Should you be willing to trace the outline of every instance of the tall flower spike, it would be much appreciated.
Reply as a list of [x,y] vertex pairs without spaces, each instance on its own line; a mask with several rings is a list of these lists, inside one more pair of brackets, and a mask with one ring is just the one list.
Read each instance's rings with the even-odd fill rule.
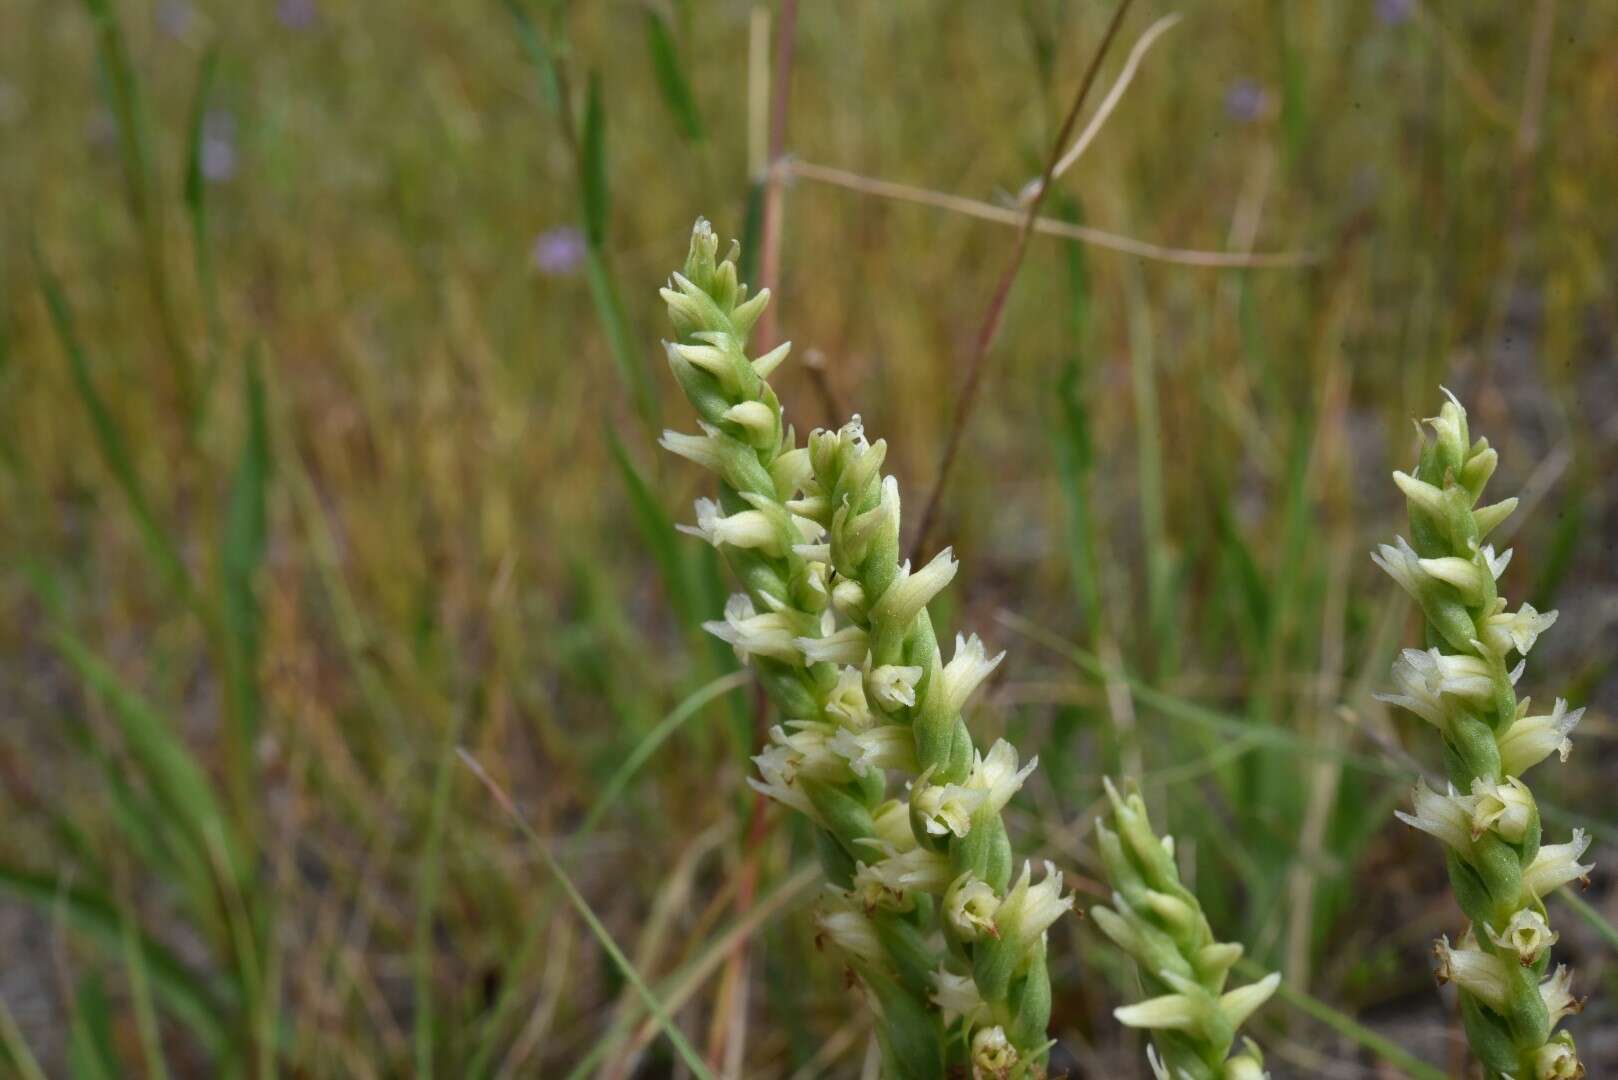
[[1122,796],[1109,779],[1105,783],[1113,822],[1097,821],[1098,845],[1106,875],[1114,890],[1115,910],[1100,906],[1091,910],[1097,925],[1112,941],[1136,960],[1149,998],[1115,1010],[1115,1017],[1124,1025],[1156,1031],[1155,1045],[1147,1051],[1151,1067],[1158,1078],[1206,1077],[1215,1080],[1260,1080],[1264,1075],[1262,1054],[1249,1040],[1233,1055],[1239,1027],[1272,996],[1280,981],[1278,972],[1231,990],[1224,988],[1229,970],[1241,954],[1241,946],[1217,942],[1195,896],[1182,885],[1168,844],[1152,830],[1144,802],[1137,792]]
[[1515,686],[1523,665],[1508,670],[1508,656],[1526,657],[1540,635],[1556,622],[1555,611],[1540,613],[1527,603],[1511,614],[1497,584],[1511,557],[1480,541],[1518,505],[1515,499],[1478,507],[1499,455],[1482,439],[1470,443],[1465,411],[1452,394],[1429,424],[1433,432],[1411,474],[1396,472],[1392,478],[1407,498],[1412,544],[1381,545],[1371,558],[1420,604],[1435,648],[1404,650],[1392,669],[1395,692],[1380,699],[1409,710],[1436,727],[1446,745],[1450,792],[1442,796],[1418,782],[1412,813],[1398,812],[1399,819],[1440,839],[1449,851],[1447,863],[1458,902],[1472,923],[1458,947],[1443,938],[1436,947],[1439,980],[1457,983],[1469,1042],[1490,1077],[1543,1080],[1584,1075],[1570,1034],[1553,1030],[1574,1004],[1564,969],[1545,979],[1556,937],[1543,902],[1550,891],[1584,877],[1593,867],[1580,862],[1590,840],[1578,829],[1569,843],[1543,844],[1538,805],[1520,774],[1555,753],[1565,762],[1579,714],[1559,699],[1550,715],[1528,716],[1528,700],[1517,701]]
[[[1027,865],[1018,881],[1001,811],[1035,768],[1003,740],[981,755],[961,716],[969,698],[999,664],[975,634],[959,638],[946,665],[927,607],[959,570],[949,549],[915,570],[899,560],[901,495],[895,477],[882,475],[886,444],[868,439],[858,416],[836,431],[817,431],[797,446],[768,378],[787,355],[786,345],[750,359],[746,339],[768,296],[750,298],[708,223],[697,222],[685,263],[662,292],[677,339],[667,346],[669,367],[696,413],[701,435],[664,434],[663,446],[717,474],[719,498],[699,501],[693,533],[716,546],[745,588],[707,628],[752,665],[784,719],[756,758],[755,789],[810,819],[830,886],[819,916],[822,941],[835,945],[876,1009],[885,1074],[925,1080],[960,1075],[1020,1080],[1044,1076],[1051,997],[1045,959],[1044,931],[1073,905],[1051,864],[1037,883]],[[909,803],[887,795],[897,780]]]

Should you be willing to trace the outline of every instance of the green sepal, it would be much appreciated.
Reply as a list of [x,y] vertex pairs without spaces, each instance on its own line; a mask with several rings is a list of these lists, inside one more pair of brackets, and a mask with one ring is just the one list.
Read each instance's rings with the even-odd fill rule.
[[713,427],[730,426],[724,420],[724,413],[736,403],[725,394],[718,381],[712,374],[671,351],[669,355],[670,368],[687,399],[703,421]]
[[885,973],[862,967],[858,972],[876,999],[883,1021],[878,1030],[884,1054],[883,1077],[897,1080],[941,1080],[943,1075],[941,1014],[927,1003],[926,999],[913,994]]
[[1463,912],[1475,923],[1489,923],[1493,911],[1493,900],[1483,881],[1474,869],[1454,851],[1446,848],[1445,857],[1452,889]]
[[754,657],[753,662],[757,676],[768,696],[786,716],[797,719],[813,719],[820,715],[822,706],[820,700],[808,684],[806,671],[767,657]]
[[1464,793],[1470,791],[1472,780],[1479,778],[1494,780],[1501,774],[1501,759],[1494,733],[1489,724],[1480,718],[1457,708],[1451,713],[1445,734],[1447,763],[1451,782],[1457,790]]
[[841,843],[828,831],[817,826],[812,831],[815,849],[821,865],[829,882],[845,891],[851,889],[856,868],[855,861]]
[[980,938],[973,950],[973,978],[983,999],[991,1004],[1003,1002],[1007,999],[1012,981],[1026,953],[1033,951],[1015,934],[1003,934],[998,938],[988,937]]
[[1010,1041],[1021,1051],[1028,1051],[1045,1043],[1052,1007],[1052,995],[1044,949],[1031,950],[1026,974],[1013,985],[1008,1000],[1012,1021],[1007,1031]]
[[1522,870],[1515,847],[1495,833],[1486,832],[1474,840],[1471,864],[1491,900],[1486,921],[1492,925],[1504,925],[1520,905],[1522,893]]
[[926,934],[916,919],[895,912],[877,911],[870,916],[878,938],[904,986],[913,993],[926,1000],[931,990],[931,976],[937,965],[937,956],[926,940]]
[[856,861],[868,861],[871,853],[855,842],[873,836],[875,829],[870,810],[859,796],[841,786],[814,781],[800,776],[797,781],[822,817],[833,834]]
[[1510,985],[1507,1002],[1508,1014],[1506,1018],[1517,1047],[1525,1050],[1542,1046],[1549,1037],[1551,1029],[1547,1008],[1538,988],[1538,980],[1532,968],[1513,964],[1508,977]]
[[1469,993],[1462,991],[1459,995],[1462,1020],[1472,1050],[1485,1067],[1497,1073],[1513,1073],[1518,1067],[1520,1056],[1506,1021],[1485,1006]]
[[1464,652],[1471,652],[1471,642],[1479,636],[1471,611],[1459,598],[1457,590],[1446,582],[1431,580],[1422,588],[1419,603],[1431,630],[1436,632],[1451,649]]

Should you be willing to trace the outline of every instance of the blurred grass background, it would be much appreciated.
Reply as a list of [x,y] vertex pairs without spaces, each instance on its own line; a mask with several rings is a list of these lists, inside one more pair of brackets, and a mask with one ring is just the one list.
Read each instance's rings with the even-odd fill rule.
[[[652,445],[661,424],[691,428],[661,362],[659,285],[702,212],[757,265],[774,5],[758,3],[20,0],[0,14],[0,815],[0,1066],[25,1075],[681,1075],[673,1047],[552,874],[551,856],[715,1071],[761,1076],[857,1075],[866,1049],[863,1014],[803,916],[816,890],[807,837],[744,788],[757,701],[730,656],[691,628],[727,591],[712,555],[672,533],[704,479]],[[1589,1009],[1572,1024],[1594,1076],[1618,1068],[1612,942],[1618,625],[1618,361],[1613,357],[1618,9],[1597,3],[1141,2],[1105,62],[1092,109],[1151,20],[1178,11],[1094,144],[1046,202],[1050,215],[1174,249],[1310,253],[1308,266],[1217,270],[1036,236],[1018,282],[936,531],[966,563],[944,619],[1011,650],[973,722],[981,741],[1006,731],[1043,765],[1010,817],[1018,851],[1056,859],[1095,894],[1088,836],[1103,773],[1139,773],[1218,930],[1289,980],[1256,1027],[1278,1076],[1400,1076],[1383,1037],[1452,1076],[1465,1061],[1452,999],[1432,991],[1427,942],[1460,926],[1435,848],[1392,821],[1418,764],[1438,762],[1434,733],[1370,699],[1416,623],[1365,553],[1403,522],[1388,472],[1413,457],[1410,417],[1432,414],[1444,382],[1503,455],[1493,491],[1522,493],[1505,590],[1563,615],[1533,654],[1525,690],[1590,706],[1573,759],[1535,780],[1560,829],[1593,829],[1600,867],[1585,916],[1551,901]],[[777,320],[798,348],[776,383],[801,431],[860,410],[918,509],[933,482],[971,342],[1015,235],[1005,226],[811,179],[815,164],[1005,206],[1039,168],[1112,7],[1092,2],[805,4],[795,17]],[[1055,1065],[1092,1078],[1143,1074],[1142,1046],[1109,1019],[1134,977],[1087,925],[1071,919],[1053,939]],[[529,839],[453,754],[463,745],[536,832]]]

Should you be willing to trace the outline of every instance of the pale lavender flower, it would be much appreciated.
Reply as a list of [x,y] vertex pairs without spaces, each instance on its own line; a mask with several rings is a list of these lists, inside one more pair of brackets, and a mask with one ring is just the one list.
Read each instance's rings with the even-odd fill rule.
[[238,168],[238,154],[236,144],[236,122],[234,116],[228,111],[216,109],[208,112],[203,118],[200,148],[199,146],[201,174],[210,182],[217,183],[227,182],[235,176]]
[[1244,77],[1232,82],[1226,91],[1225,100],[1225,109],[1228,116],[1232,119],[1242,123],[1249,123],[1258,119],[1264,112],[1268,102],[1268,96],[1263,86],[1253,79]]
[[158,6],[155,13],[155,22],[158,30],[166,36],[175,39],[184,39],[195,23],[195,8],[186,0],[164,0]]
[[277,16],[282,25],[292,30],[307,30],[313,28],[319,20],[320,14],[316,0],[280,0],[277,9]]
[[543,233],[535,240],[531,254],[533,265],[542,273],[552,276],[570,275],[578,271],[586,255],[586,245],[583,233],[576,227],[562,226]]
[[1377,15],[1382,23],[1389,26],[1399,25],[1409,20],[1414,12],[1415,0],[1378,0],[1376,7]]

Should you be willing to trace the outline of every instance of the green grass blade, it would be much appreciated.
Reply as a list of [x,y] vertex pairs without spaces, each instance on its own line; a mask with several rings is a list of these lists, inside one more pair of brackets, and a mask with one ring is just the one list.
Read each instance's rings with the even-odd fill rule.
[[148,1080],[166,1080],[169,1074],[156,1013],[152,998],[151,982],[132,912],[123,904],[120,908],[121,938],[124,965],[128,975],[131,1000],[142,1050]]
[[605,814],[616,805],[618,798],[638,771],[676,730],[713,700],[748,684],[752,676],[746,671],[737,671],[714,680],[688,696],[643,737],[620,766],[602,786],[599,795],[574,835],[578,837],[589,834]]
[[658,426],[658,406],[649,366],[643,363],[616,285],[604,252],[592,244],[587,250],[585,267],[588,284],[599,321],[606,336],[610,354],[621,377],[633,396],[637,410],[649,430],[655,432]]
[[[1448,1073],[1418,1059],[1398,1045],[1361,1024],[1351,1017],[1306,993],[1296,990],[1283,981],[1278,986],[1276,996],[1293,1008],[1330,1028],[1388,1063],[1402,1070],[1413,1080],[1446,1080]],[[1251,960],[1243,959],[1236,967],[1246,977],[1257,978],[1268,973]]]
[[1565,903],[1599,935],[1608,946],[1618,953],[1618,929],[1605,919],[1597,909],[1575,893],[1570,887],[1564,887],[1555,894]]
[[458,752],[461,759],[524,833],[624,979],[634,988],[686,1065],[699,1080],[714,1080],[711,1072],[615,941],[543,841],[517,810],[506,795],[467,751],[461,748]]
[[[122,956],[127,932],[116,906],[102,895],[84,887],[60,886],[52,879],[0,863],[0,891],[32,904],[48,915],[53,913],[87,940],[103,948],[110,957]],[[175,1018],[192,1030],[204,1045],[216,1051],[226,1044],[224,1015],[230,1002],[219,1002],[214,991],[163,946],[136,931],[134,947],[140,951],[155,996]]]
[[649,7],[645,13],[646,38],[655,76],[663,101],[684,136],[692,142],[700,142],[705,136],[704,127],[693,95],[684,73],[678,50],[670,28],[661,12]]
[[643,543],[655,559],[672,604],[684,624],[692,625],[709,616],[700,609],[690,569],[679,534],[670,518],[639,472],[613,428],[609,425],[606,430],[608,445],[624,483],[632,513]]
[[209,48],[200,63],[191,109],[189,132],[185,159],[183,196],[192,236],[193,268],[203,300],[209,335],[209,354],[208,370],[204,375],[204,386],[211,384],[217,361],[220,332],[219,306],[210,245],[206,179],[203,169],[204,138],[208,104],[212,96],[218,69],[218,49]]
[[428,1080],[433,1074],[435,1026],[433,1003],[432,966],[435,951],[433,929],[443,873],[442,844],[447,819],[455,750],[460,734],[463,713],[457,711],[451,723],[435,773],[427,831],[417,873],[415,938],[412,959],[415,1001],[414,1037],[415,1075]]
[[590,246],[598,249],[605,243],[610,201],[607,173],[605,130],[605,109],[599,75],[592,72],[588,86],[579,152],[581,206],[584,229]]
[[542,30],[533,20],[519,0],[503,0],[505,6],[516,25],[519,42],[535,70],[544,104],[553,111],[560,112],[563,107],[559,76],[554,57]]
[[117,1080],[122,1074],[112,1040],[110,1005],[98,976],[90,975],[81,982],[74,999],[67,1051],[68,1071],[73,1080]]
[[91,378],[89,361],[77,334],[71,310],[58,280],[37,249],[33,254],[53,328],[67,356],[74,389],[89,418],[99,454],[130,506],[149,554],[170,586],[195,608],[202,605],[176,545],[159,524],[136,473],[134,460],[123,434]]
[[247,427],[227,502],[219,559],[219,576],[221,621],[226,634],[225,648],[229,722],[228,751],[231,761],[233,795],[244,812],[253,805],[251,752],[256,740],[260,706],[257,671],[260,648],[260,613],[253,582],[263,560],[267,539],[267,490],[270,473],[270,452],[264,393],[257,349],[248,352],[245,375],[244,412]]
[[14,1069],[19,1080],[47,1080],[46,1075],[25,1039],[4,999],[0,997],[0,1048],[4,1053],[0,1060],[9,1064]]
[[[58,629],[51,635],[58,651],[94,694],[106,703],[149,787],[175,826],[186,833],[194,859],[204,868],[212,865],[208,836],[217,835],[223,839],[228,870],[240,881],[248,864],[223,815],[208,776],[182,740],[148,702],[124,685],[116,674],[71,633]],[[197,903],[206,905],[205,897],[195,897]]]

